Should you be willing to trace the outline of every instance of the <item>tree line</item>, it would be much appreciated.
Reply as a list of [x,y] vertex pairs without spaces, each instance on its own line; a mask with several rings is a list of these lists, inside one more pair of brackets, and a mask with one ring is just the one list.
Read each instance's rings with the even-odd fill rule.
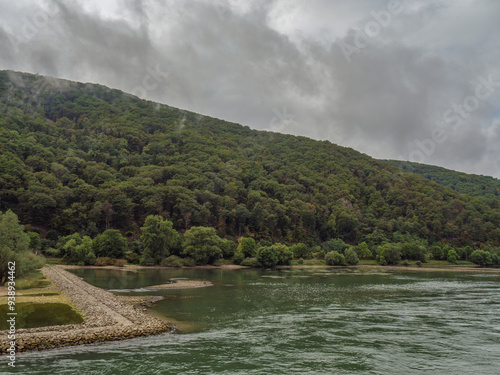
[[[280,244],[289,248],[302,244],[316,254],[336,252],[335,259],[354,259],[341,251],[327,249],[326,242],[340,240],[355,250],[365,243],[374,257],[389,262],[391,251],[382,249],[389,243],[400,249],[402,260],[409,252],[423,258],[448,259],[448,249],[454,249],[458,259],[468,259],[475,249],[497,255],[500,244],[500,200],[491,196],[471,197],[379,161],[351,149],[302,137],[252,130],[247,127],[138,99],[122,92],[97,85],[81,84],[26,74],[2,71],[0,75],[0,211],[12,210],[31,231],[39,231],[43,251],[53,248],[65,255],[59,243],[69,236],[74,236],[74,242],[64,243],[70,253],[92,248],[96,258],[107,258],[96,250],[110,241],[110,236],[127,245],[125,251],[146,263],[159,262],[151,250],[146,251],[149,234],[142,231],[151,215],[161,217],[172,235],[170,254],[183,259],[197,259],[195,241],[185,255],[184,243],[193,231],[215,233],[223,242],[220,252],[230,254],[240,238],[252,238],[262,248],[273,247],[262,252],[260,259],[273,264]],[[217,257],[216,244],[208,260]]]

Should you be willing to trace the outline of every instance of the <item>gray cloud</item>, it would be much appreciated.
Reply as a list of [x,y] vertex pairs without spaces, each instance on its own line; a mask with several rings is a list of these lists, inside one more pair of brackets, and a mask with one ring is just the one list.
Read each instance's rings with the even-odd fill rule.
[[[39,73],[79,81],[97,82],[153,100],[251,126],[257,129],[268,129],[330,140],[335,143],[353,147],[374,157],[412,159],[468,172],[500,176],[499,118],[500,90],[498,86],[455,126],[443,117],[454,105],[475,104],[472,98],[481,79],[493,74],[495,82],[500,82],[500,44],[499,1],[402,1],[401,9],[376,30],[373,22],[387,14],[388,1],[297,1],[293,3],[279,0],[247,2],[231,0],[217,2],[201,1],[184,2],[172,0],[143,2],[128,0],[111,2],[36,2],[24,1],[3,5],[0,17],[0,68]],[[371,30],[373,35],[362,48],[356,47],[357,30]],[[439,143],[431,140],[438,128],[443,131],[446,139]],[[357,52],[347,58],[341,49],[347,45],[357,48]]]

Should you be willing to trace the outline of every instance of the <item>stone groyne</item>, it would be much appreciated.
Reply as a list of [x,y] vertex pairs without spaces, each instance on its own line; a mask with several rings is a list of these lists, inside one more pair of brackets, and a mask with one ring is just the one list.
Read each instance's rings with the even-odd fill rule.
[[[129,303],[108,291],[90,285],[77,276],[57,266],[46,266],[42,270],[46,278],[50,280],[71,302],[83,314],[84,324],[56,326],[17,330],[15,342],[16,352],[47,349],[73,345],[87,344],[105,341],[121,340],[135,337],[159,334],[172,331],[176,328],[170,323],[148,313],[142,308]],[[0,331],[0,354],[7,354],[10,347],[8,336],[8,331]]]

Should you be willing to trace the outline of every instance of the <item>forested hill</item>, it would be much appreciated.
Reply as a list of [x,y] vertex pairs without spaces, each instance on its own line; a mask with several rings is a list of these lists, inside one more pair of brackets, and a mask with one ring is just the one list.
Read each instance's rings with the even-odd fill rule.
[[460,193],[474,196],[495,197],[500,198],[500,180],[489,176],[468,174],[447,169],[441,167],[411,162],[406,162],[394,160],[383,160],[386,162],[409,172],[415,173],[444,186],[450,187]]
[[239,125],[139,99],[130,95],[98,85],[76,83],[33,75],[3,71],[0,75],[0,211],[12,209],[23,222],[63,235],[77,232],[94,236],[107,228],[118,228],[130,238],[136,237],[147,214],[160,214],[172,221],[180,232],[192,226],[215,226],[220,236],[233,237],[241,235],[253,236],[257,239],[288,243],[304,242],[312,245],[333,238],[340,238],[353,245],[365,241],[372,246],[387,241],[413,241],[430,245],[438,241],[459,246],[488,244],[495,247],[500,245],[500,200],[470,197],[352,150],[324,141],[255,130]]

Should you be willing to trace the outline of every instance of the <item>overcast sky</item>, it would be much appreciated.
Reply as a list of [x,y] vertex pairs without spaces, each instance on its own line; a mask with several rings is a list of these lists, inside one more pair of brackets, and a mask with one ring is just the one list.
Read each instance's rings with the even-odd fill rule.
[[328,140],[340,145],[351,147],[375,157],[417,161],[472,173],[500,176],[500,0],[403,0],[399,1],[359,0],[283,0],[269,1],[213,0],[185,1],[81,0],[68,2],[16,0],[0,2],[0,69],[10,69],[87,82],[93,82],[130,92],[144,98],[247,125],[256,129],[264,129]]

